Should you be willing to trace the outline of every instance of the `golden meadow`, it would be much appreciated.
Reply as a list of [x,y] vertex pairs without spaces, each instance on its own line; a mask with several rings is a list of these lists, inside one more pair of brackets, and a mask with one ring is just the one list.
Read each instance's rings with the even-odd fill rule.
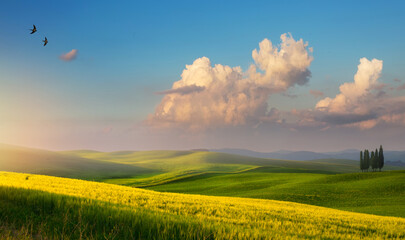
[[[48,238],[81,239],[120,239],[124,238],[147,239],[309,239],[405,239],[405,219],[349,212],[327,208],[289,202],[229,197],[218,197],[169,193],[164,193],[104,183],[20,173],[0,172],[0,180],[2,204],[6,204],[10,207],[4,207],[0,216],[4,222],[13,222],[12,226],[3,224],[0,233],[10,239],[27,238],[39,231]],[[39,221],[42,229],[30,229],[26,222],[28,218],[34,227]],[[20,216],[29,216],[24,219],[18,219],[18,213],[24,211]]]

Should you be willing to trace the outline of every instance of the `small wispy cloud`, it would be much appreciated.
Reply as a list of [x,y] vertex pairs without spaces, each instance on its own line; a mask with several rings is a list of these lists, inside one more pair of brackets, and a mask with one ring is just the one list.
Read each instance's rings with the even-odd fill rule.
[[286,92],[282,93],[282,95],[289,98],[294,99],[298,97],[299,96],[295,94],[291,94],[289,93]]
[[315,97],[324,97],[324,93],[322,91],[316,90],[312,90],[308,91],[311,92],[309,93]]
[[397,90],[401,91],[399,90],[405,90],[405,84],[403,84],[399,86],[398,85]]
[[384,88],[388,87],[388,85],[383,83],[378,83],[380,84],[375,84],[377,85],[373,86],[373,89],[380,90],[384,89]]
[[397,78],[395,78],[394,81],[397,82],[401,82],[401,80]]
[[332,113],[326,114],[318,113],[316,117],[318,121],[330,123],[336,125],[343,125],[348,124],[357,123],[374,119],[375,119],[379,116],[376,113],[372,112],[363,114],[349,113]]
[[156,94],[162,95],[173,94],[178,94],[183,95],[190,94],[196,92],[200,92],[204,90],[206,88],[203,86],[198,86],[194,84],[195,85],[191,85],[177,88],[165,90],[163,91],[156,92]]
[[102,133],[106,134],[112,132],[113,128],[112,126],[108,126],[102,129]]
[[78,51],[77,49],[73,49],[69,52],[61,55],[60,56],[59,58],[64,61],[71,61],[75,59],[77,55]]

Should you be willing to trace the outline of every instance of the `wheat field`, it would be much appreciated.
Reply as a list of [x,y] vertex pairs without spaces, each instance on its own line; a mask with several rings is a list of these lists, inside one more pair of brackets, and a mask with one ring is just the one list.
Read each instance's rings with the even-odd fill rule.
[[345,239],[400,239],[405,237],[405,218],[387,217],[348,212],[327,208],[289,202],[229,197],[218,197],[169,193],[163,193],[110,184],[38,175],[6,172],[0,172],[0,186],[10,189],[23,189],[41,191],[51,194],[56,199],[60,196],[68,196],[79,198],[83,203],[99,205],[104,208],[113,208],[118,211],[131,212],[153,213],[156,221],[162,220],[160,224],[162,229],[173,227],[169,219],[176,219],[184,225],[197,226],[210,234],[205,236],[187,235],[192,239],[206,238],[219,239],[278,239],[282,238]]

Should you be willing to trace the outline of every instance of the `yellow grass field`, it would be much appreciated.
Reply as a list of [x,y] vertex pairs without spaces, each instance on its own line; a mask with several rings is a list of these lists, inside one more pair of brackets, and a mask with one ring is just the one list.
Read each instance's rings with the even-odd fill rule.
[[218,239],[287,239],[300,239],[304,238],[323,239],[401,239],[405,238],[405,218],[387,217],[343,211],[327,208],[289,202],[279,201],[229,197],[218,197],[169,193],[164,193],[104,183],[20,173],[0,172],[0,186],[6,187],[39,190],[59,195],[67,195],[101,202],[119,209],[135,211],[141,210],[153,212],[163,216],[180,216],[191,221],[196,221],[202,225],[214,226],[216,230],[211,237]]

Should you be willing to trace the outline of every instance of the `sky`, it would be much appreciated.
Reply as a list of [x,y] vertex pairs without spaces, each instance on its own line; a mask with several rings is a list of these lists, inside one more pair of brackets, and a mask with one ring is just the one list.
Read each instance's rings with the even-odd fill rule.
[[[215,148],[243,148],[257,151],[302,150],[325,152],[349,149],[375,148],[382,144],[386,150],[404,150],[405,136],[405,47],[403,43],[405,19],[403,12],[405,5],[402,1],[211,1],[119,1],[19,1],[0,2],[0,143],[55,150],[90,149],[106,151],[133,150]],[[30,34],[33,23],[37,28],[37,33]],[[45,36],[49,42],[46,46],[41,45]]]

